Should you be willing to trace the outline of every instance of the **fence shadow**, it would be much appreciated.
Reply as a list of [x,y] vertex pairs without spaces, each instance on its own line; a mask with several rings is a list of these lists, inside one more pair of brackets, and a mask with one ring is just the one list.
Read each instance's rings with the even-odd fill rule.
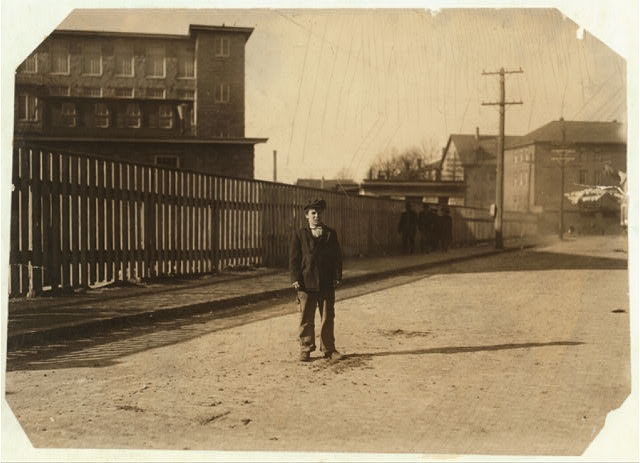
[[580,254],[557,253],[545,251],[524,250],[512,253],[506,258],[497,258],[466,261],[463,265],[451,265],[439,269],[438,274],[461,273],[510,272],[525,271],[568,270],[628,270],[628,262],[626,257],[617,258],[593,256]]

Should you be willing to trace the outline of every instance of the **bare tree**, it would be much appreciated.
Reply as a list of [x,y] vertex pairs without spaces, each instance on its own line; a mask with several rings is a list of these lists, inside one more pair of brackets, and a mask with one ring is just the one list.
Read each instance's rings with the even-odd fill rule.
[[426,180],[432,178],[433,164],[437,159],[439,151],[435,143],[430,140],[423,140],[420,146],[413,146],[400,151],[394,147],[387,151],[378,154],[378,155],[370,167],[370,176],[373,178],[381,178],[391,180],[407,180],[412,181]]

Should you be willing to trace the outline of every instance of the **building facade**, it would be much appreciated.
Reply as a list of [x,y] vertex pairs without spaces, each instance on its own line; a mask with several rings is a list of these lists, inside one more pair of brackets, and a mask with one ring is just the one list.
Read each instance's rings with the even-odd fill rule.
[[623,124],[616,122],[578,121],[565,121],[561,119],[547,124],[517,140],[505,145],[505,167],[504,204],[505,210],[536,213],[548,231],[558,230],[560,208],[566,216],[564,223],[585,232],[594,227],[599,231],[607,227],[607,216],[612,216],[615,222],[619,216],[619,209],[607,207],[585,209],[568,201],[564,194],[594,186],[619,186],[618,171],[626,172],[626,129]]
[[[453,181],[464,182],[466,187],[462,204],[466,207],[489,209],[490,205],[496,202],[496,167],[497,135],[480,135],[478,127],[475,134],[451,134],[444,149],[441,164],[441,180],[446,181]],[[504,141],[514,142],[520,137],[507,136]]]
[[187,169],[207,173],[253,178],[254,145],[267,139],[245,137],[245,45],[252,32],[251,28],[191,25],[187,35],[139,34],[72,30],[55,30],[16,70],[14,128],[15,142],[64,151],[90,153],[121,159]]

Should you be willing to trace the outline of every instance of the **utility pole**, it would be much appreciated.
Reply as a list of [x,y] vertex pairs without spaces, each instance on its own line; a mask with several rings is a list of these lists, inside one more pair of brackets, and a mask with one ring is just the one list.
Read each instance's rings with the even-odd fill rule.
[[552,153],[560,155],[552,157],[551,159],[560,163],[561,171],[560,193],[559,216],[559,237],[562,241],[564,232],[564,195],[565,173],[565,164],[574,160],[574,157],[568,157],[565,155],[575,153],[575,150],[571,149],[567,149],[566,142],[566,135],[564,119],[561,119],[562,123],[562,139],[561,148],[557,149],[551,149]]
[[273,182],[277,182],[277,150],[273,150]]
[[482,102],[482,105],[499,105],[499,133],[497,142],[496,183],[496,213],[494,221],[495,235],[495,245],[496,249],[503,249],[502,225],[503,221],[504,187],[504,141],[505,119],[505,105],[522,104],[522,101],[505,101],[505,74],[523,73],[522,69],[507,71],[502,67],[499,71],[493,72],[487,72],[483,71],[481,75],[499,75],[500,91],[500,102]]

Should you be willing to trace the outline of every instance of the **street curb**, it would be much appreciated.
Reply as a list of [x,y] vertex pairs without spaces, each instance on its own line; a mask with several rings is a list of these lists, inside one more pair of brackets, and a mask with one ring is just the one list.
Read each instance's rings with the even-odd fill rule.
[[[293,295],[292,287],[278,289],[189,305],[95,320],[64,326],[7,336],[7,351],[38,345],[56,340],[65,339],[84,338],[110,330],[126,328],[146,324],[150,321],[163,321],[181,318],[258,302]],[[534,248],[536,245],[525,245],[520,247],[508,248],[502,250],[492,249],[472,255],[461,256],[434,262],[423,263],[401,268],[360,275],[343,279],[343,286],[350,286],[398,275],[410,273],[436,267],[518,250]]]

